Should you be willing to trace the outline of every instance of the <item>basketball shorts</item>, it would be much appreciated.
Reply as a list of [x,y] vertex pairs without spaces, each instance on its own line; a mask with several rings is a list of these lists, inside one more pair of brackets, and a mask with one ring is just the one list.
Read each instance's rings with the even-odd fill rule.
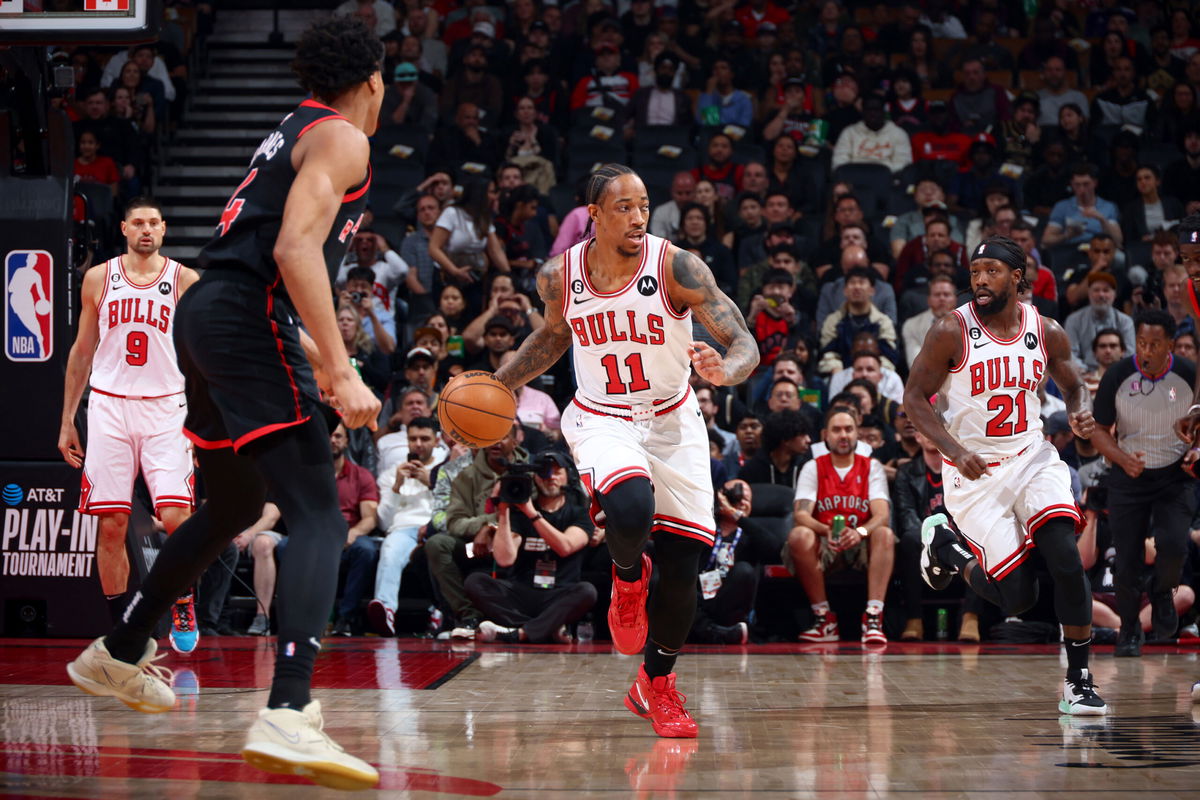
[[130,512],[135,479],[140,469],[157,510],[164,507],[192,508],[194,504],[194,484],[192,450],[182,431],[186,410],[183,393],[151,399],[137,399],[113,396],[93,390],[88,401],[88,432],[81,486],[80,511],[92,514]]
[[963,478],[954,465],[944,461],[943,472],[944,502],[957,527],[988,576],[997,580],[1002,579],[1026,559],[1033,544],[1033,535],[1041,525],[1056,517],[1069,518],[1078,526],[1081,518],[1072,494],[1068,468],[1050,442],[1039,440],[1017,455],[989,465],[990,473],[974,481]]
[[208,449],[231,447],[236,451],[270,433],[304,423],[315,414],[323,414],[333,425],[337,414],[320,401],[318,387],[299,340],[298,319],[289,302],[273,292],[258,276],[237,269],[210,269],[179,301],[174,331],[179,366],[185,378],[188,412],[183,431],[197,448]]
[[611,411],[601,410],[595,405],[574,400],[562,414],[561,428],[588,492],[605,494],[626,479],[644,476],[652,482],[655,500],[655,514],[652,532],[677,534],[711,544],[715,541],[714,502],[707,431],[694,396],[688,388],[683,400],[656,414],[653,410],[638,415],[645,418],[634,421],[629,410],[622,412],[618,406],[607,406]]

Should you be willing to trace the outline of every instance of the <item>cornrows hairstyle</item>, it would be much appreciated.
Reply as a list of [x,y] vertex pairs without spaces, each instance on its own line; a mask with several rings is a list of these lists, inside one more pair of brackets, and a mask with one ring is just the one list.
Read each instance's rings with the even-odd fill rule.
[[1176,228],[1179,244],[1185,244],[1200,243],[1200,215],[1196,214],[1192,214],[1185,217]]
[[302,88],[321,100],[332,101],[351,88],[368,80],[373,73],[380,69],[385,49],[379,38],[357,16],[335,16],[316,22],[303,33],[297,45],[296,55],[290,66],[297,77]]
[[622,164],[614,163],[609,163],[603,165],[594,172],[587,181],[585,192],[585,200],[588,205],[594,204],[598,205],[612,182],[619,177],[625,175],[635,175],[634,170]]

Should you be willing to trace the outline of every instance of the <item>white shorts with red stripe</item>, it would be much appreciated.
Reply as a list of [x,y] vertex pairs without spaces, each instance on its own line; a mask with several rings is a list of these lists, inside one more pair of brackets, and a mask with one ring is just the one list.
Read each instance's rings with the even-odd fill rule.
[[987,574],[994,579],[1002,579],[1027,558],[1033,545],[1032,535],[1044,523],[1055,518],[1068,518],[1077,525],[1081,518],[1072,494],[1069,470],[1049,441],[1041,440],[1016,456],[988,464],[990,473],[974,481],[962,477],[957,468],[946,461],[943,467],[944,502],[956,525]]
[[88,401],[88,432],[79,509],[86,513],[130,512],[135,480],[140,469],[157,509],[164,507],[191,508],[194,504],[194,481],[191,445],[184,436],[182,426],[187,412],[184,393],[149,399],[118,397],[93,390]]
[[677,534],[712,544],[715,538],[713,511],[714,498],[710,468],[708,433],[691,389],[683,391],[679,400],[664,402],[648,409],[639,409],[639,421],[634,421],[629,407],[573,401],[562,414],[561,432],[570,447],[588,493],[606,493],[628,478],[645,477],[652,481],[655,499],[655,514],[652,532]]

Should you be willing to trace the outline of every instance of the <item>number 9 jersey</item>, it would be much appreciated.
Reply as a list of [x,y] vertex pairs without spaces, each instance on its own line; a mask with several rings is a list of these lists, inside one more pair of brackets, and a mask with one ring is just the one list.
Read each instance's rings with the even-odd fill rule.
[[1032,305],[1017,303],[1023,318],[1021,328],[1011,340],[1000,339],[990,332],[977,314],[971,301],[952,312],[959,322],[962,342],[962,355],[958,364],[953,366],[938,396],[938,406],[949,432],[967,451],[976,453],[990,461],[1015,456],[1042,439],[1041,403],[1037,392],[1048,364],[1041,317]]

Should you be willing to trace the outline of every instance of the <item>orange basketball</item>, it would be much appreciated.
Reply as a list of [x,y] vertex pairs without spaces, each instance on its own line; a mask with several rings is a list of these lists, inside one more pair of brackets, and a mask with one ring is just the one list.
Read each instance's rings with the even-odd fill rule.
[[516,415],[516,399],[512,391],[491,373],[483,371],[468,371],[460,374],[449,381],[439,396],[438,415],[441,426],[455,440],[470,447],[481,448],[494,444],[506,436],[512,428]]

